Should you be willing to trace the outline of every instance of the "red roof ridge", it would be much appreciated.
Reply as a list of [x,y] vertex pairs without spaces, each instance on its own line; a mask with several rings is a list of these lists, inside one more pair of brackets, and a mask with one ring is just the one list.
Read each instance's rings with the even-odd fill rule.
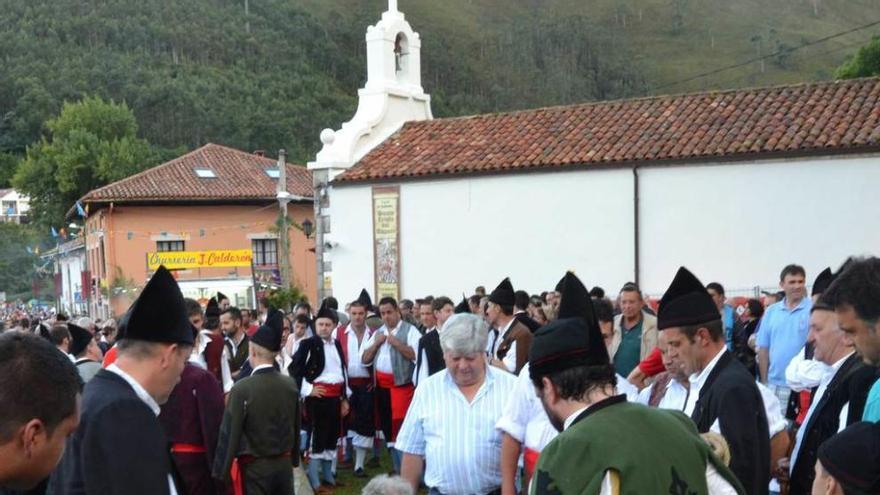
[[356,164],[335,178],[336,183],[477,173],[491,173],[579,165],[622,166],[629,163],[728,158],[789,153],[825,154],[880,149],[880,77],[869,77],[849,80],[817,81],[752,88],[742,88],[591,102],[409,122],[369,152]]

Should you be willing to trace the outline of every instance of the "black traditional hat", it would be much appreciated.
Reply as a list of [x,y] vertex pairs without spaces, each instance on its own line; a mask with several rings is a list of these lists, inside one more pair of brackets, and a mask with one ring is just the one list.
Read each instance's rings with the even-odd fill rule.
[[339,318],[337,311],[327,306],[325,299],[325,303],[321,305],[315,317],[315,322],[321,318],[327,318],[333,320],[334,324],[338,324]]
[[177,283],[171,273],[162,265],[157,270],[145,286],[140,295],[129,308],[124,324],[121,319],[119,326],[119,339],[129,339],[155,342],[193,344],[194,340],[191,324],[188,318],[183,296]]
[[32,329],[35,334],[51,342],[52,340],[50,332],[48,326],[43,322],[35,322]]
[[819,273],[814,282],[812,287],[811,296],[821,295],[830,285],[834,279],[834,275],[829,266],[824,269],[824,270]]
[[224,294],[223,293],[218,291],[216,297],[217,302],[224,300],[224,299],[229,300],[229,297]]
[[208,302],[205,311],[205,319],[214,318],[219,318],[221,311],[218,303],[218,299],[212,297]]
[[69,323],[66,325],[71,336],[71,342],[68,350],[70,355],[77,356],[87,349],[90,342],[95,337],[87,330],[74,324]]
[[660,300],[657,317],[659,331],[667,328],[684,326],[710,322],[721,318],[720,314],[715,303],[703,284],[688,270],[684,267],[680,267],[674,279]]
[[817,456],[823,467],[832,477],[845,486],[850,486],[866,493],[880,493],[880,423],[866,422],[857,422],[827,440],[819,447]]
[[489,296],[489,301],[502,306],[513,306],[515,303],[515,292],[509,278],[505,278],[491,293]]
[[454,307],[454,314],[470,313],[470,307],[467,299],[464,295],[462,301]]
[[561,293],[564,285],[565,280],[565,276],[563,276],[557,283],[554,288],[555,293],[556,292]]
[[364,287],[361,292],[357,300],[356,301],[364,305],[368,310],[372,309],[373,304],[370,295]]
[[252,342],[272,352],[278,352],[281,347],[281,339],[283,331],[283,316],[279,310],[272,308],[267,315],[266,322],[258,328],[251,339]]
[[564,278],[561,288],[562,293],[559,310],[559,318],[536,331],[529,353],[530,377],[535,378],[578,366],[597,366],[610,364],[610,359],[595,316],[589,292],[580,280],[569,271]]

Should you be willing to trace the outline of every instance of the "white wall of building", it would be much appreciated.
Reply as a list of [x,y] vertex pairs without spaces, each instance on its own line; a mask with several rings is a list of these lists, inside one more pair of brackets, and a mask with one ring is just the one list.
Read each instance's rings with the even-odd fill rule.
[[[880,181],[879,157],[856,156],[818,159],[799,159],[723,164],[640,168],[640,256],[642,288],[649,294],[663,294],[679,265],[690,267],[704,282],[719,281],[730,291],[777,284],[780,268],[793,261],[807,267],[808,281],[825,266],[837,267],[849,254],[880,254],[880,197],[875,190]],[[633,176],[631,169],[514,174],[400,183],[400,237],[402,297],[446,294],[456,300],[479,284],[490,290],[505,276],[510,276],[515,286],[534,293],[552,288],[566,269],[574,269],[588,286],[601,285],[611,293],[634,277]],[[332,293],[343,301],[355,298],[363,286],[373,292],[372,185],[333,186],[330,193],[331,232],[325,239],[335,245],[324,257],[332,263]]]
[[[631,170],[577,173],[505,175],[400,184],[400,235],[402,296],[410,298],[444,294],[459,300],[463,291],[469,295],[477,285],[485,285],[490,291],[504,276],[510,276],[515,287],[534,292],[553,287],[567,269],[575,270],[589,285],[601,280],[618,285],[632,278],[633,252]],[[333,294],[344,300],[356,297],[362,286],[373,292],[373,264],[371,202],[371,186],[335,187],[331,194],[331,231],[327,238],[338,244],[326,256],[332,263]]]
[[859,157],[796,159],[691,167],[651,168],[640,170],[642,286],[649,292],[662,294],[679,265],[689,266],[705,283],[719,281],[728,289],[776,285],[781,267],[794,262],[806,267],[808,282],[827,265],[835,269],[851,254],[880,254],[880,197],[875,189],[880,180],[880,157]]

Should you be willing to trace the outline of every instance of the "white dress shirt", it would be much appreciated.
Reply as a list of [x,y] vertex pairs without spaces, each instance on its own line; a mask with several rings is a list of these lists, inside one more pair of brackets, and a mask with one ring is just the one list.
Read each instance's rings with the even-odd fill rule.
[[[365,366],[373,365],[376,371],[388,374],[393,374],[391,355],[391,345],[386,340],[380,347],[377,353],[374,355],[373,362],[369,363],[365,363]],[[396,337],[401,327],[402,319],[396,327],[390,330],[383,324],[369,339],[366,344],[362,346],[361,353],[361,358],[366,350],[372,346],[377,336],[381,334],[389,334]],[[407,337],[406,345],[412,349],[414,357],[418,346],[418,342],[421,337],[421,335],[415,327],[411,327]]]
[[726,350],[726,347],[723,347],[701,372],[693,374],[689,377],[690,389],[690,393],[685,407],[684,414],[690,417],[693,415],[696,403],[699,398],[701,389],[705,383],[708,377]]
[[[148,406],[157,417],[161,411],[159,404],[156,401],[136,379],[121,369],[115,363],[106,367],[107,371],[114,373],[126,381],[131,386],[138,398]],[[169,486],[169,495],[177,495],[176,487],[171,474],[167,475]]]
[[506,433],[519,442],[526,448],[540,452],[558,433],[549,420],[540,400],[537,396],[529,375],[529,363],[526,363],[517,377],[517,383],[506,403],[501,417],[496,424],[496,428]]
[[[203,369],[207,370],[207,363],[203,354],[207,346],[211,339],[212,332],[209,330],[201,330],[198,335],[198,341],[191,354],[189,361],[199,366]],[[229,365],[229,358],[228,349],[224,342],[221,358],[221,368],[222,384],[224,393],[229,393],[234,385]]]
[[517,377],[507,372],[487,365],[485,380],[469,403],[446,369],[426,379],[415,391],[414,397],[398,436],[395,448],[403,452],[424,457],[426,469],[424,479],[427,485],[447,495],[484,494],[501,487],[501,433],[495,426],[516,383]]
[[370,377],[370,373],[368,367],[362,363],[360,356],[363,348],[365,348],[369,338],[369,329],[365,325],[362,337],[359,343],[356,330],[349,324],[346,327],[344,332],[347,336],[348,376],[351,378],[366,378]]
[[[673,378],[668,381],[665,393],[658,404],[656,408],[665,409],[671,409],[680,411],[684,411],[688,399],[689,393],[688,388],[683,385],[677,380]],[[639,394],[637,402],[648,406],[649,400],[653,390],[657,383],[655,382],[641,391]]]
[[830,371],[830,367],[821,361],[805,358],[805,347],[791,360],[785,371],[786,382],[789,388],[797,392],[810,389],[819,386],[823,376]]

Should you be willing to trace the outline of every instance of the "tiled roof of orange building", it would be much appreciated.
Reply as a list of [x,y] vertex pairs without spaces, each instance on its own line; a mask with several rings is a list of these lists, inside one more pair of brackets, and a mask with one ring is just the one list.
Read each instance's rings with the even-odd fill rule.
[[[82,198],[82,202],[137,201],[159,202],[164,201],[208,201],[275,200],[277,180],[269,176],[265,171],[270,169],[277,170],[277,160],[210,143],[168,162],[89,192]],[[305,167],[287,163],[287,190],[293,195],[311,198],[313,194],[312,178]],[[197,175],[196,170],[211,170],[213,177],[201,177]]]
[[877,148],[880,143],[880,78],[817,83],[590,103],[513,112],[408,123],[335,180],[341,182],[364,181],[567,167],[572,166],[627,166],[639,162],[706,161],[779,155],[790,153],[821,154]]

